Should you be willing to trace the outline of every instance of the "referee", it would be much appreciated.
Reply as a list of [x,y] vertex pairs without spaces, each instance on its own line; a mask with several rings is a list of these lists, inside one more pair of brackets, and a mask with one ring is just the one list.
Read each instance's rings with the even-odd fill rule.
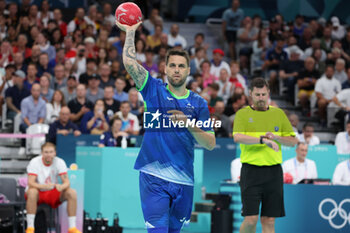
[[285,216],[283,193],[283,174],[281,166],[282,161],[281,144],[287,146],[294,146],[297,142],[291,125],[287,117],[281,109],[268,105],[270,91],[267,82],[262,78],[254,78],[251,83],[249,92],[252,100],[252,105],[241,109],[236,113],[234,124],[233,135],[235,143],[240,143],[241,151],[241,159],[242,165],[240,182],[242,202],[242,215],[244,219],[240,229],[240,233],[255,232],[261,205],[261,222],[264,233],[274,233],[275,218]]

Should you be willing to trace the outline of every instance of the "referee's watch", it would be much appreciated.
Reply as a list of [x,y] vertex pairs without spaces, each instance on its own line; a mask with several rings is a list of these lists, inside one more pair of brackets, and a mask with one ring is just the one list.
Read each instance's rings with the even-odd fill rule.
[[264,138],[267,138],[264,136],[260,136],[260,144],[264,144],[263,141]]

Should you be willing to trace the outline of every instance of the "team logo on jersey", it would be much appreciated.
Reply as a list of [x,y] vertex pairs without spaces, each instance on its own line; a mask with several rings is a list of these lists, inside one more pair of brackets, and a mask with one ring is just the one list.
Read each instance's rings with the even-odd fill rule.
[[169,101],[174,100],[173,98],[167,96],[167,98]]
[[279,127],[277,126],[274,127],[275,132],[277,132],[279,129]]

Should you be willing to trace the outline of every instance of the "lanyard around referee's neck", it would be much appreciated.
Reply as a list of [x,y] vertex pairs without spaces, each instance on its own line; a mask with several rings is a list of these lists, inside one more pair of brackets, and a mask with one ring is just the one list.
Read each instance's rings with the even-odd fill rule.
[[[295,157],[294,161],[295,169],[296,177],[298,177],[298,171],[297,160]],[[307,163],[306,158],[304,162],[305,166],[304,179],[308,178],[307,177]]]

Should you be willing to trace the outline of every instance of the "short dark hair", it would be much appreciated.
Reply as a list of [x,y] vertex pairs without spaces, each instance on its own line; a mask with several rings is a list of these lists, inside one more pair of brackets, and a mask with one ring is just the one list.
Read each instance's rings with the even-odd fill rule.
[[305,128],[310,127],[314,128],[313,124],[309,122],[306,122],[303,127],[303,129],[307,129]]
[[256,77],[258,78],[255,78],[251,81],[249,89],[251,90],[249,91],[254,91],[252,90],[256,87],[257,88],[262,88],[266,86],[269,91],[269,86],[265,79],[260,77]]
[[197,33],[195,36],[195,38],[200,37],[202,37],[204,40],[205,37],[203,33]]
[[190,58],[187,52],[187,51],[180,49],[182,50],[176,49],[172,49],[168,50],[168,51],[166,55],[166,66],[168,63],[170,55],[171,56],[181,56],[185,58],[187,62],[187,66],[189,66],[190,60]]
[[209,84],[209,87],[216,91],[219,91],[220,88],[218,84],[216,83],[211,83],[213,84]]

